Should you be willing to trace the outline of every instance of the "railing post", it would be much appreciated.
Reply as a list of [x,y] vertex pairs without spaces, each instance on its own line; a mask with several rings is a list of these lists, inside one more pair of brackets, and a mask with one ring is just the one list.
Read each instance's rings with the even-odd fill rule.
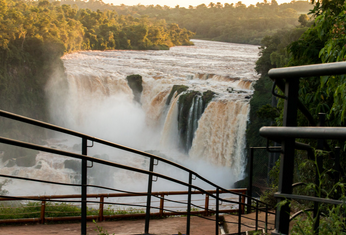
[[[295,138],[286,138],[282,143],[282,152],[280,164],[279,183],[278,193],[292,194],[292,190],[294,162],[295,146]],[[283,126],[297,126],[297,107],[298,99],[299,81],[299,77],[295,77],[286,80],[285,87],[285,101],[284,105]],[[289,234],[289,228],[290,210],[289,201],[283,205],[278,204],[276,216],[275,221],[275,230],[271,233],[274,235],[285,234]],[[278,199],[279,203],[285,199]]]
[[163,217],[164,215],[164,194],[161,194],[160,203],[160,217]]
[[253,162],[254,148],[251,147],[250,149],[249,166],[249,183],[247,193],[248,196],[247,201],[247,212],[248,214],[251,213],[251,205],[252,191],[252,187],[253,169]]
[[41,201],[41,208],[40,219],[40,223],[43,224],[45,223],[45,214],[46,200],[45,202],[44,197],[43,199],[42,197],[43,201]]
[[241,234],[241,197],[239,194],[239,198],[238,211],[238,234]]
[[[86,159],[82,159],[81,171],[82,173],[81,178],[82,176],[81,183],[81,194],[82,198],[81,207],[81,233],[82,235],[86,235],[87,231],[86,232],[87,228],[87,161]],[[87,138],[82,138],[82,155],[87,155]]]
[[204,212],[205,216],[207,216],[209,215],[209,196],[207,193],[205,196],[205,214]]
[[268,205],[266,204],[265,206],[266,210],[265,208],[266,213],[265,218],[265,233],[267,233],[267,231],[268,227],[267,229],[268,223]]
[[217,187],[216,190],[216,222],[215,235],[218,235],[219,233],[219,187]]
[[[150,214],[151,201],[152,187],[152,181],[153,175],[150,173],[148,177],[148,182],[147,199],[146,211],[145,226],[145,234],[149,234],[149,230]],[[152,157],[150,157],[149,170],[151,172],[153,172],[154,166],[154,158]]]
[[258,202],[256,199],[256,215],[255,228],[256,232],[258,229]]
[[100,196],[100,200],[99,211],[99,215],[98,220],[99,222],[103,221],[104,217],[103,218],[104,206],[104,196]]
[[191,191],[192,187],[191,189],[192,181],[192,174],[193,173],[189,172],[189,182],[188,193],[188,197],[187,214],[187,220],[186,231],[186,235],[189,235],[190,233],[190,224],[191,208]]
[[242,196],[241,197],[241,204],[242,202],[241,208],[242,214],[245,214],[245,192],[241,193],[244,195]]

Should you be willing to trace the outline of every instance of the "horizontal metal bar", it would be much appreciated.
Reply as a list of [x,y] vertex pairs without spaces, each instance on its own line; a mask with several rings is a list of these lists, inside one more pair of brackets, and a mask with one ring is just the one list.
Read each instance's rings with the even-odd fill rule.
[[304,209],[306,210],[301,210],[297,212],[291,216],[290,217],[290,221],[291,221],[301,214],[304,213],[315,210],[313,209]]
[[281,68],[271,69],[268,73],[268,74],[271,79],[294,78],[305,77],[318,76],[333,75],[337,75],[346,74],[346,62],[337,62],[333,63],[329,63],[310,65],[297,66]]
[[[142,213],[137,213],[139,214],[124,214],[104,215],[103,218],[106,219],[118,219],[135,218],[133,217],[140,218],[145,217],[146,214]],[[40,221],[40,219],[38,218],[26,218],[24,219],[8,219],[0,220],[0,224],[9,223],[27,223],[31,222],[36,223]],[[81,220],[81,216],[67,216],[63,217],[45,217],[45,221],[54,221]],[[164,211],[163,216],[186,215],[188,213],[187,212],[180,212],[165,212]],[[228,210],[220,210],[221,213],[234,213],[238,211],[238,209],[232,209]],[[97,219],[100,216],[96,215],[90,215],[92,216],[87,216],[87,220]],[[192,211],[189,213],[196,215],[204,213],[204,211]],[[161,217],[161,215],[158,211],[158,213],[151,213],[150,216],[154,216]]]
[[299,138],[322,139],[346,139],[346,127],[262,127],[259,132],[261,136],[273,139],[276,141],[288,138]]
[[250,149],[252,149],[265,150],[269,148],[270,149],[281,149],[281,146],[271,146],[269,147],[250,147]]
[[345,202],[338,200],[323,198],[316,197],[310,196],[299,195],[291,194],[276,193],[275,192],[274,197],[281,198],[286,198],[298,200],[305,200],[317,202],[329,204],[333,204],[337,205],[345,203]]
[[[22,200],[22,198],[33,199],[41,199],[45,200],[54,199],[78,198],[82,198],[80,194],[75,194],[73,195],[55,195],[33,196],[16,196],[12,198],[2,198],[0,195],[0,201],[4,201],[15,200],[16,197],[20,198],[17,200]],[[98,198],[103,197],[107,198],[116,197],[130,197],[145,196],[148,194],[145,192],[141,192],[139,193],[127,193],[99,194],[87,194],[87,198]],[[163,191],[161,192],[151,192],[152,196],[156,195],[158,196],[162,195],[162,194],[166,196],[169,195],[185,195],[189,193],[186,191]],[[197,191],[193,191],[195,192],[191,192],[191,194],[204,194],[203,192]],[[234,191],[237,191],[246,192],[246,189],[234,189]],[[209,193],[216,193],[216,190],[205,190]],[[227,193],[229,192],[223,191],[219,192],[222,193]],[[233,189],[230,190],[233,191]]]

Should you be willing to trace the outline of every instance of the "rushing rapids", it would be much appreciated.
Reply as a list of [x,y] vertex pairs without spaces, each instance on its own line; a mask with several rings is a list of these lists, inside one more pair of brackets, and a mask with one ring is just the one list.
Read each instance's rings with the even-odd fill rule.
[[[84,51],[66,55],[62,58],[66,69],[66,77],[52,77],[46,89],[50,102],[51,117],[53,123],[118,143],[163,156],[187,166],[217,183],[227,187],[244,176],[245,158],[245,133],[249,110],[249,101],[252,95],[252,83],[258,78],[253,68],[259,52],[257,46],[193,40],[196,46],[182,47],[174,47],[167,51]],[[140,102],[135,101],[133,91],[128,84],[126,77],[133,74],[141,74],[143,90],[140,95]],[[142,166],[148,164],[143,160],[122,154],[117,160],[113,159],[111,153],[104,154],[95,156],[137,166]],[[129,181],[129,177],[125,177],[118,172],[111,177],[101,169],[97,174],[97,167],[91,170],[91,175],[101,175],[105,178],[117,179],[121,178],[127,185],[140,184],[140,182]],[[101,153],[97,146],[90,150],[90,155]],[[59,172],[71,173],[64,165]],[[65,182],[71,180],[71,176],[66,179],[60,176]]]

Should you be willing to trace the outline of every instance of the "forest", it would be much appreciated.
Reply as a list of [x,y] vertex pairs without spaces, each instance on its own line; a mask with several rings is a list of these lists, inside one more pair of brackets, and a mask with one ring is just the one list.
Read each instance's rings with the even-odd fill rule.
[[140,4],[135,6],[127,6],[123,4],[119,6],[111,5],[103,3],[102,0],[98,1],[90,0],[86,2],[79,0],[62,0],[62,3],[81,8],[109,10],[114,10],[120,15],[130,15],[136,18],[146,16],[159,20],[164,20],[168,23],[174,23],[195,33],[195,38],[220,41],[238,43],[254,44],[258,45],[263,37],[267,35],[271,35],[282,28],[293,27],[299,24],[297,18],[302,14],[307,14],[312,7],[310,1],[293,1],[290,3],[279,4],[274,0],[269,3],[269,1],[259,2],[255,5],[247,6],[240,1],[235,4],[224,4],[211,2],[208,6],[204,4],[187,8],[181,7],[178,4],[174,9],[167,6],[153,5],[145,6]]
[[[261,57],[256,64],[256,70],[262,75],[254,87],[255,93],[251,102],[250,125],[247,131],[248,145],[253,146],[266,146],[266,140],[259,137],[258,131],[261,126],[267,125],[282,125],[283,99],[277,99],[277,104],[273,106],[271,94],[272,83],[267,75],[268,71],[272,68],[345,61],[346,56],[345,17],[346,4],[345,0],[325,1],[313,1],[314,7],[310,13],[312,20],[310,22],[301,20],[301,25],[293,29],[287,29],[266,37],[261,41],[260,53]],[[293,193],[303,195],[324,197],[334,199],[345,200],[345,177],[344,169],[339,172],[335,171],[337,150],[333,148],[338,145],[341,151],[340,160],[341,170],[346,168],[345,151],[345,141],[338,142],[329,140],[324,144],[324,149],[318,149],[316,141],[299,139],[298,141],[312,146],[316,159],[309,158],[306,152],[297,151],[295,157],[294,177],[293,182],[301,182],[305,187],[295,188]],[[345,126],[346,122],[345,76],[341,75],[300,78],[299,99],[310,112],[315,122],[318,123],[320,113],[325,113],[325,126]],[[346,209],[344,205],[336,207],[321,205],[317,208],[324,216],[318,228],[321,234],[344,234],[345,228],[341,213]],[[278,191],[279,159],[270,172],[269,188],[261,198],[272,205],[277,204],[273,193]],[[299,220],[292,230],[290,234],[315,234],[312,227],[314,221],[310,214],[305,211],[306,220]],[[291,205],[294,211],[311,208],[311,203],[292,201]],[[255,158],[255,165],[268,165],[268,159],[263,152],[257,154]],[[302,113],[298,113],[298,126],[309,126],[309,122]],[[257,169],[257,178],[265,178],[268,169]],[[315,175],[319,176],[317,185]]]

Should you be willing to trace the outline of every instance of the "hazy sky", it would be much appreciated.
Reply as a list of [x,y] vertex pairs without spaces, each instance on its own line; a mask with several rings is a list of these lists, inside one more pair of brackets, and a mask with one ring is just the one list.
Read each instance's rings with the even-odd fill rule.
[[[196,6],[204,3],[204,4],[208,5],[211,2],[221,2],[222,4],[227,3],[236,3],[240,0],[231,0],[227,1],[215,0],[214,1],[210,0],[102,0],[106,3],[112,3],[115,5],[125,4],[126,5],[136,5],[140,3],[140,4],[145,5],[149,5],[153,4],[156,5],[158,4],[162,6],[165,5],[172,7],[179,5],[182,7],[188,7],[189,5]],[[242,3],[248,5],[253,4],[254,6],[258,2],[263,2],[263,0],[243,0]],[[279,4],[287,2],[291,2],[291,0],[276,0]],[[272,0],[268,0],[269,3]]]

